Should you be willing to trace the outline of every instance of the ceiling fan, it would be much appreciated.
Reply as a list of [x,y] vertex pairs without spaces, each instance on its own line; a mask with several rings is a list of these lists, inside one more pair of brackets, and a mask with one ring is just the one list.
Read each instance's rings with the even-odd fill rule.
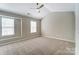
[[44,4],[40,3],[36,3],[36,7],[34,8],[30,8],[32,9],[34,9],[38,10],[39,14],[40,13],[40,9],[44,7]]
[[39,7],[36,8],[39,9],[45,6],[43,5],[45,4],[37,3],[35,4]]

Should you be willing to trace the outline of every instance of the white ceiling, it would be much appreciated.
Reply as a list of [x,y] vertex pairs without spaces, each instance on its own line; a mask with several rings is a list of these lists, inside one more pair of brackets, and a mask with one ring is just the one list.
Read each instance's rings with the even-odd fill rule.
[[[67,3],[44,3],[44,8],[43,6],[40,10],[40,14],[36,9],[32,9],[36,7],[36,3],[0,3],[0,10],[12,12],[23,15],[34,17],[40,19],[47,15],[48,14],[52,12],[66,11],[74,11],[75,9],[75,4],[73,3],[69,3],[71,4]],[[28,14],[29,13],[31,14]]]

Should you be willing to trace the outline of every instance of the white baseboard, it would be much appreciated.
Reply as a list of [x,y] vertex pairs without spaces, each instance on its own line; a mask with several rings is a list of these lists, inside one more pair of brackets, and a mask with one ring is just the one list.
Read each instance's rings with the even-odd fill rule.
[[71,40],[60,38],[49,36],[44,36],[42,37],[52,38],[60,40],[62,40],[74,43],[76,42],[73,40]]
[[40,37],[40,35],[35,35],[37,36],[33,36],[26,38],[28,37],[25,38],[13,39],[9,41],[5,40],[7,41],[6,43],[4,39],[3,43],[1,40],[0,45],[1,46],[2,46],[14,43],[20,42],[26,40],[32,39],[35,38]]

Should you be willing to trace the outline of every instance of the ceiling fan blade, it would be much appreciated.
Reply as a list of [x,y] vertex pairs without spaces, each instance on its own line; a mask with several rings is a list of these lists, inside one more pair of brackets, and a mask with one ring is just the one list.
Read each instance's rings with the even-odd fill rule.
[[39,7],[33,8],[30,9],[39,9],[43,7],[45,5],[43,4],[39,5],[39,3],[37,3],[35,4]]
[[42,4],[41,6],[36,9],[39,9],[41,8],[45,5]]

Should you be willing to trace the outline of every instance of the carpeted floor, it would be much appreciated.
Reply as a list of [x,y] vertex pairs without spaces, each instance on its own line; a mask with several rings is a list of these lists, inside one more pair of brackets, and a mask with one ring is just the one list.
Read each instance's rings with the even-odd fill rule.
[[3,55],[74,55],[75,53],[75,44],[73,43],[60,40],[47,38],[45,37],[39,37],[37,38],[24,41],[11,44],[5,46],[1,46],[0,49],[0,54]]

